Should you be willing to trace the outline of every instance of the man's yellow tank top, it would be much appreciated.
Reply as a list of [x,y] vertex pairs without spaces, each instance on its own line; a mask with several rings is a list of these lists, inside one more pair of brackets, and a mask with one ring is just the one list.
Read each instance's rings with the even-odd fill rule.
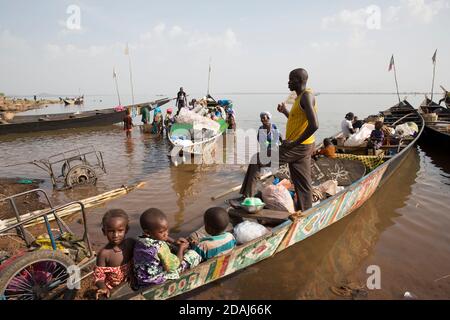
[[[303,95],[306,92],[313,94],[312,90],[309,88],[307,88],[297,97],[290,111],[286,127],[286,139],[290,141],[294,141],[298,139],[303,132],[305,131],[308,125],[308,122],[305,111],[300,106],[300,102]],[[315,142],[315,138],[312,134],[311,136],[302,142],[302,144],[311,144]],[[317,112],[317,102],[315,99],[314,108],[315,112]]]

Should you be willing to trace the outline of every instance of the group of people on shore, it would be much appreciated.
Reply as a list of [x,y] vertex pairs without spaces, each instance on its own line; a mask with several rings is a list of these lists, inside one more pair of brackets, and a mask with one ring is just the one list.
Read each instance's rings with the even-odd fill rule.
[[235,247],[236,241],[233,235],[227,229],[229,222],[229,217],[225,208],[213,207],[204,212],[204,226],[205,234],[201,231],[195,232],[187,238],[172,239],[169,235],[169,226],[167,217],[160,209],[152,208],[144,211],[140,217],[141,235],[136,239],[126,237],[129,227],[129,218],[126,212],[120,209],[113,209],[106,212],[102,220],[102,231],[108,240],[108,244],[99,252],[94,270],[94,283],[97,288],[96,293],[96,300],[105,297],[110,297],[111,290],[123,283],[129,281],[132,288],[136,290],[143,287],[160,284],[170,279],[178,279],[181,273],[203,262],[216,256],[226,254]]

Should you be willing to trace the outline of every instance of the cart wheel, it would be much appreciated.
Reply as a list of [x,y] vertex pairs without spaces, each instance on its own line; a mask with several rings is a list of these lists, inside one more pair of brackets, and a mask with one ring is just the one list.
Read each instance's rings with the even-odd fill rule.
[[92,167],[85,165],[78,165],[76,166],[71,168],[67,174],[65,182],[67,187],[72,187],[77,185],[88,184],[95,184],[97,180],[97,178],[94,170]]
[[55,299],[61,297],[64,299],[73,299],[76,293],[75,289],[70,290],[66,288],[66,283],[69,277],[68,268],[76,263],[60,251],[43,250],[31,252],[19,258],[2,270],[2,275],[0,279],[0,300],[44,300]]
[[[72,168],[76,166],[81,164],[85,164],[81,158],[77,159],[74,159],[70,161],[70,165]],[[62,177],[66,177],[68,173],[69,169],[67,164],[65,161],[64,164],[62,166],[61,171]]]

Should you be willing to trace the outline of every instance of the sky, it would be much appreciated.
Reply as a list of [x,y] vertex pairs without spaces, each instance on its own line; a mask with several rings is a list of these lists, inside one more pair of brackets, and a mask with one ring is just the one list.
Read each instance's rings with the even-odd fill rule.
[[[394,74],[387,71],[390,59],[394,53],[400,91],[430,91],[433,69],[432,56],[437,48],[436,85],[450,88],[450,0],[336,1],[268,1],[238,0],[216,1],[208,0],[170,1],[42,0],[38,1],[16,0],[0,0],[0,91],[10,95],[30,95],[40,93],[61,94],[65,93],[114,94],[113,67],[116,71],[120,90],[124,94],[130,94],[129,57],[131,61],[135,94],[175,94],[182,85],[188,93],[206,93],[208,81],[208,65],[211,60],[211,93],[259,92],[287,92],[288,73],[294,68],[303,67],[309,72],[309,86],[319,92],[395,92]],[[130,57],[124,54],[128,42]]]

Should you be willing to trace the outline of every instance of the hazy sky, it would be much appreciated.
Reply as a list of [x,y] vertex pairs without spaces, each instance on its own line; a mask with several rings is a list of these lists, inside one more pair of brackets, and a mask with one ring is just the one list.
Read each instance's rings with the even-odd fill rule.
[[[209,57],[212,57],[212,92],[287,92],[287,78],[290,70],[297,67],[305,67],[310,75],[310,86],[317,91],[395,91],[393,75],[387,71],[390,58],[394,52],[401,91],[430,91],[432,72],[432,55],[437,47],[436,87],[441,84],[450,89],[450,0],[338,1],[236,1],[232,0],[146,1],[66,1],[62,0],[18,1],[0,0],[0,91],[8,94],[61,93],[78,93],[79,87],[84,94],[114,94],[112,70],[115,65],[122,94],[130,93],[128,59],[123,51],[129,41],[136,94],[174,94],[181,85],[189,92],[206,92]],[[77,21],[68,9],[71,4],[80,8],[80,30],[75,29]]]

